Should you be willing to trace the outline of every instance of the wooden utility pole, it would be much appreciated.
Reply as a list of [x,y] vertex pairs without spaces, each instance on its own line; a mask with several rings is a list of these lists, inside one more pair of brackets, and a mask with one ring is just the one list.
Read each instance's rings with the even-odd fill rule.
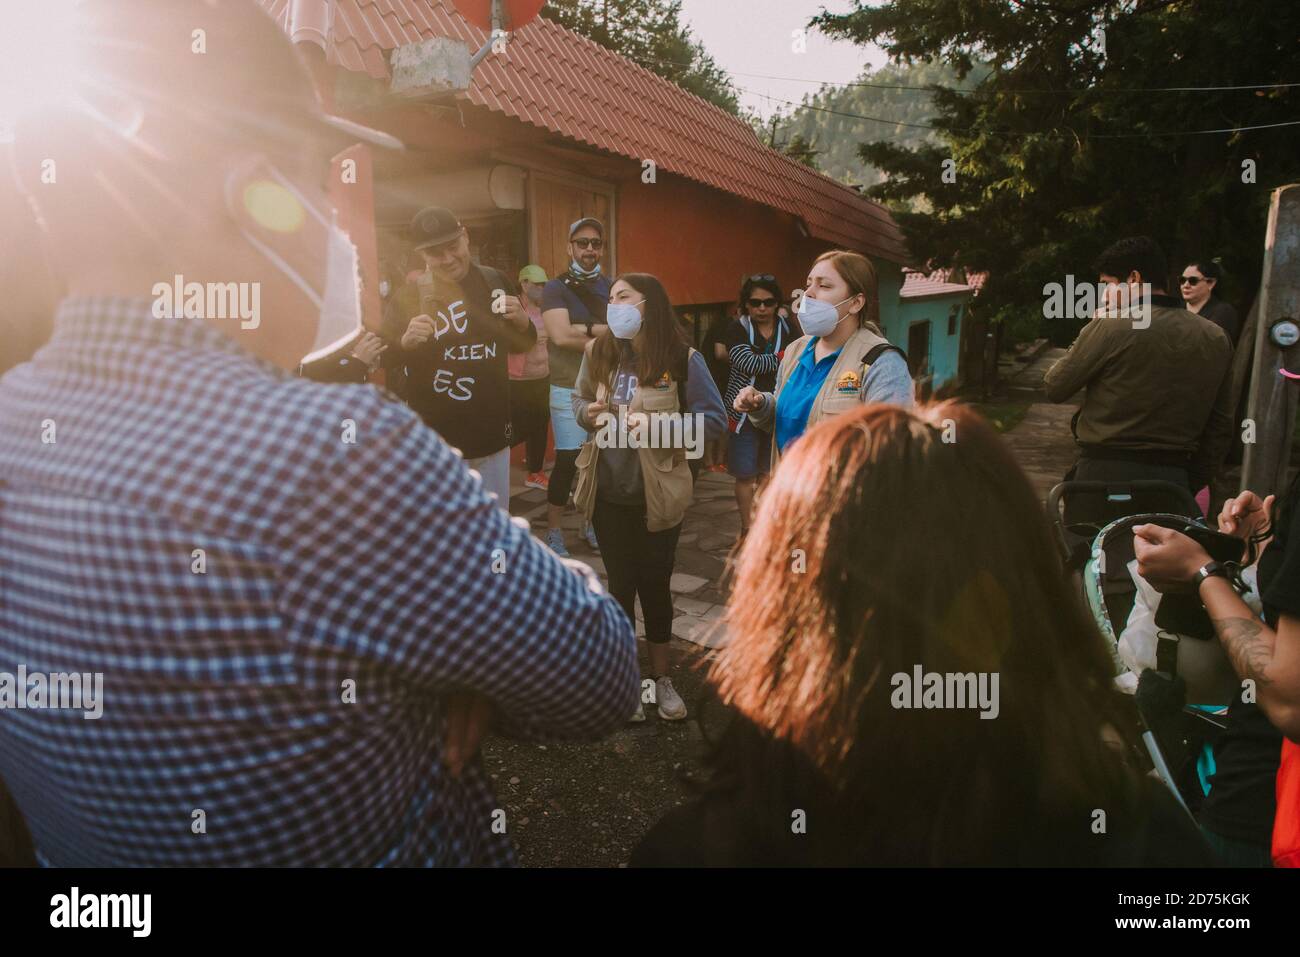
[[1300,323],[1300,183],[1279,188],[1272,193],[1265,242],[1265,252],[1259,293],[1255,305],[1255,344],[1247,416],[1254,425],[1256,442],[1245,444],[1241,486],[1262,496],[1285,491],[1300,384],[1280,371],[1289,364],[1294,372],[1300,363],[1300,344],[1281,349],[1269,334],[1275,322],[1287,318]]

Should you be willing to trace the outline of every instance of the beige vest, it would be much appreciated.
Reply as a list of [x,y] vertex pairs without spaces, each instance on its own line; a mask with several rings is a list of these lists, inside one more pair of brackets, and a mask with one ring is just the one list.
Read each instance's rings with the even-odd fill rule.
[[[865,382],[870,363],[864,363],[861,358],[878,345],[889,343],[872,324],[858,329],[845,343],[819,391],[809,412],[807,423],[808,429],[825,418],[848,411],[865,402]],[[813,337],[805,336],[792,343],[785,353],[778,371],[774,395],[779,402],[779,395],[805,348],[809,347]],[[775,404],[772,405],[770,419],[765,427],[770,427],[772,432],[771,466],[774,470],[781,457],[776,442],[775,419]]]
[[[647,512],[647,529],[651,532],[666,530],[681,523],[693,497],[693,477],[683,448],[637,448],[643,482]],[[590,520],[595,507],[598,470],[597,463],[600,450],[594,437],[583,444],[576,459],[576,475],[574,489],[574,505]],[[628,418],[639,413],[681,413],[677,382],[669,376],[667,389],[638,387],[628,407]],[[597,402],[604,402],[608,392],[606,383],[597,385]]]

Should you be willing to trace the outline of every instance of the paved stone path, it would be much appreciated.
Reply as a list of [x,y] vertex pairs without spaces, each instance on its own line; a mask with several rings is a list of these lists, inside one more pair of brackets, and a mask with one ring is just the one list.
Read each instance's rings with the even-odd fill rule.
[[1029,399],[1033,403],[1025,417],[1005,436],[1018,462],[1028,475],[1040,498],[1044,500],[1052,487],[1059,482],[1076,458],[1076,450],[1071,431],[1071,419],[1077,409],[1077,400],[1061,404],[1048,403],[1042,393],[1043,378],[1049,368],[1066,352],[1063,348],[1049,348],[1007,384],[1008,397]]
[[[739,532],[739,518],[734,497],[734,481],[727,474],[701,471],[696,487],[693,504],[687,513],[679,540],[675,570],[670,583],[677,615],[673,624],[674,636],[705,648],[719,647],[725,640],[725,628],[720,620],[725,599],[720,586],[727,559]],[[523,470],[512,469],[511,514],[529,518],[535,535],[543,539],[546,531],[546,497],[544,492],[523,487]],[[572,557],[589,565],[606,581],[605,567],[598,553],[592,552],[581,535],[581,518],[575,511],[567,511],[563,520],[567,547]],[[644,635],[639,608],[637,634]]]

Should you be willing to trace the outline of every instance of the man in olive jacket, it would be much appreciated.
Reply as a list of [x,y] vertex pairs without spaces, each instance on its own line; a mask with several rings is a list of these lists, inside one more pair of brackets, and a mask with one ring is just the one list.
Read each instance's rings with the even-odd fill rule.
[[1067,354],[1048,371],[1044,385],[1049,401],[1066,402],[1082,388],[1087,390],[1072,426],[1081,457],[1066,478],[1119,482],[1141,479],[1162,479],[1196,490],[1206,487],[1227,451],[1232,426],[1231,365],[1232,345],[1224,331],[1213,323],[1183,308],[1182,302],[1166,294],[1166,259],[1154,241],[1146,237],[1122,239],[1105,251],[1096,264],[1100,282],[1107,285],[1115,311],[1093,318],[1080,332]]

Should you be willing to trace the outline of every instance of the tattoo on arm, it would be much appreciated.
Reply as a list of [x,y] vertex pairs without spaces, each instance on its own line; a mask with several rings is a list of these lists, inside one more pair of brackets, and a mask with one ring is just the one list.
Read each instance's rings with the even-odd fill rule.
[[1276,637],[1272,630],[1265,627],[1262,622],[1252,618],[1213,619],[1213,624],[1236,670],[1241,677],[1255,679],[1259,685],[1267,685],[1270,680],[1266,673],[1272,662]]

